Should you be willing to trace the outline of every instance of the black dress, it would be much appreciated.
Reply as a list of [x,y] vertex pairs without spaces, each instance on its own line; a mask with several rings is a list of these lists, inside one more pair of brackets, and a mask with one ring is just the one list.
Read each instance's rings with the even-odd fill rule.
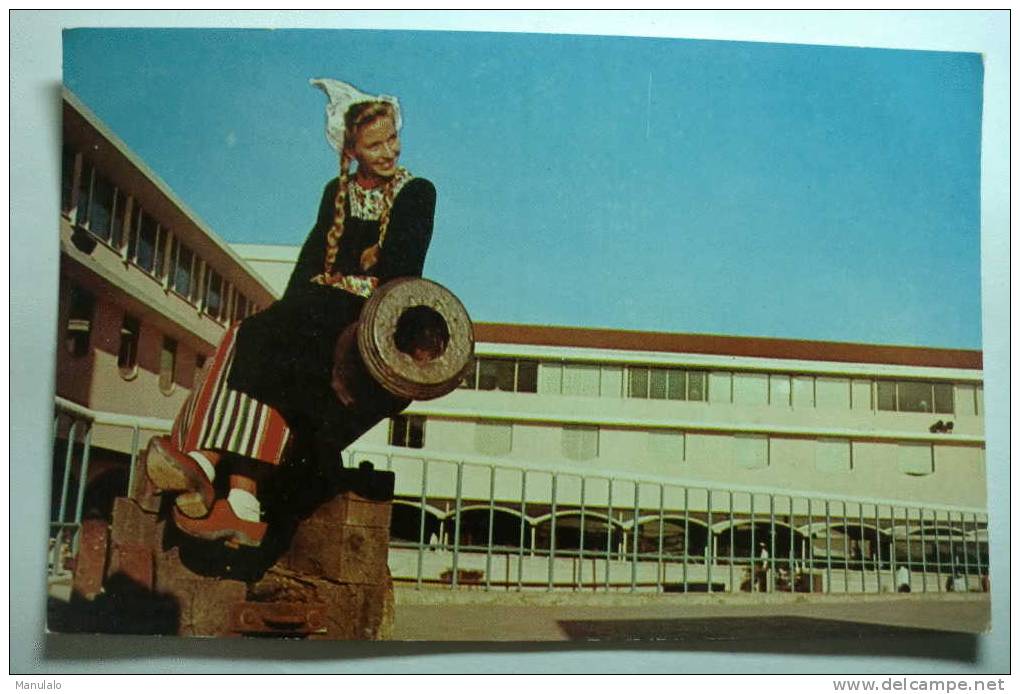
[[[337,399],[330,384],[334,347],[341,332],[358,318],[366,299],[344,290],[311,282],[324,268],[327,233],[332,223],[338,178],[325,186],[316,223],[307,237],[282,299],[243,321],[238,331],[236,352],[227,385],[277,409],[283,415],[296,438],[316,447],[318,457],[332,458],[361,432],[383,418],[379,413],[345,408]],[[411,178],[396,192],[387,233],[376,265],[367,271],[360,269],[361,253],[379,240],[378,209],[363,205],[353,211],[349,194],[343,234],[332,271],[346,275],[366,275],[378,278],[379,286],[397,277],[421,275],[432,233],[436,194],[434,186],[425,179]]]

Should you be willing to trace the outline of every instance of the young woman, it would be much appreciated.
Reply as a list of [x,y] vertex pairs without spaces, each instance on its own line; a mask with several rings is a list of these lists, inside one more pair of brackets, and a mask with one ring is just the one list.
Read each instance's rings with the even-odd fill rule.
[[[380,286],[397,277],[421,275],[432,232],[436,193],[432,184],[399,167],[401,112],[395,97],[367,95],[344,82],[324,79],[311,81],[328,95],[326,138],[340,156],[340,175],[325,186],[317,220],[304,244],[282,300],[227,331],[205,379],[181,410],[170,436],[153,439],[148,452],[148,475],[159,489],[179,492],[173,514],[179,529],[195,537],[252,546],[259,546],[267,528],[260,518],[258,484],[280,463],[286,441],[293,438],[292,454],[326,467],[340,465],[340,451],[367,428],[407,407],[408,401],[359,398],[342,376],[343,365],[334,359],[341,336],[348,341],[365,300]],[[215,479],[228,473],[229,491],[226,498],[215,499]]]

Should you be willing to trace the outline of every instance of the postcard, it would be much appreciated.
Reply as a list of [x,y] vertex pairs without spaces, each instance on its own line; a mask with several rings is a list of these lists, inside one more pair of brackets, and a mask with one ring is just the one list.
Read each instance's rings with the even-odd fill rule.
[[59,304],[48,580],[48,629],[57,632],[445,641],[674,640],[792,638],[854,633],[984,632],[990,612],[989,518],[981,316],[981,135],[984,68],[980,54],[701,40],[472,32],[82,28],[64,31]]

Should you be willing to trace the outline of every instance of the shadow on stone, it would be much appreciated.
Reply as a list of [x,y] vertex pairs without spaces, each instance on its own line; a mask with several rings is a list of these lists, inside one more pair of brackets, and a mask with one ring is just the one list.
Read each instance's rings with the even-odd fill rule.
[[47,627],[51,632],[70,633],[155,634],[176,634],[180,617],[180,605],[174,596],[157,594],[138,584],[122,573],[111,575],[104,583],[104,592],[91,601],[73,594],[70,603],[50,599],[48,603],[48,614]]

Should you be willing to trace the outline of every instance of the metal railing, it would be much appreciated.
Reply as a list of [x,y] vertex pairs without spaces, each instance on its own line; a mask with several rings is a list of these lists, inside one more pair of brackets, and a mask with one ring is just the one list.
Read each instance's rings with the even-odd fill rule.
[[93,450],[93,439],[97,426],[129,430],[131,434],[127,491],[133,487],[136,462],[142,443],[142,432],[166,433],[173,423],[167,420],[96,411],[56,396],[53,428],[54,450],[54,484],[60,488],[60,495],[51,511],[48,575],[51,579],[69,574],[68,562],[77,552]]
[[746,488],[723,489],[657,479],[580,473],[568,470],[520,468],[481,459],[471,460],[384,447],[360,446],[348,450],[348,465],[370,460],[378,467],[396,472],[396,493],[391,531],[390,569],[394,579],[421,587],[431,585],[488,590],[551,590],[650,592],[806,592],[847,593],[979,591],[988,590],[988,518],[982,510],[934,504],[907,504],[899,501]]
[[[864,593],[908,589],[926,593],[988,589],[988,518],[984,510],[933,504],[907,504],[895,500],[827,496],[804,492],[734,486],[724,489],[704,484],[542,467],[524,468],[482,458],[466,459],[385,446],[355,446],[344,454],[348,466],[368,460],[397,474],[391,533],[390,568],[395,580],[420,586],[433,585],[514,591],[543,590],[654,592],[787,592]],[[76,553],[96,426],[130,430],[128,490],[132,488],[143,432],[169,432],[171,421],[93,411],[57,397],[54,424],[54,479],[61,492],[51,517],[49,575],[66,574],[66,559]]]

